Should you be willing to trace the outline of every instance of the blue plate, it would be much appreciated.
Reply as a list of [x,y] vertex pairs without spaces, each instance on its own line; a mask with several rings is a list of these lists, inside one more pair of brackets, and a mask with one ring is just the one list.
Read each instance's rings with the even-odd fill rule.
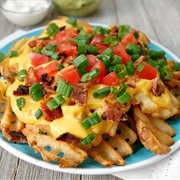
[[[39,153],[34,153],[33,149],[27,145],[14,144],[9,142],[3,137],[2,138],[2,134],[0,131],[0,145],[5,149],[16,156],[28,162],[38,166],[52,170],[69,173],[78,174],[87,174],[92,175],[109,174],[126,171],[129,170],[146,166],[161,160],[171,154],[169,153],[165,155],[155,155],[150,151],[143,147],[141,148],[136,152],[124,158],[127,164],[123,166],[119,166],[107,167],[102,166],[93,160],[89,158],[86,159],[82,164],[75,168],[59,168],[58,165],[50,162],[44,162],[41,157]],[[175,142],[175,144],[171,146],[171,153],[178,149],[180,146],[180,118],[179,118],[175,120],[167,120],[167,123],[173,127],[176,131],[176,135],[173,138]],[[39,36],[41,31],[45,27],[41,27],[41,28],[36,29],[23,34],[15,39],[13,39],[3,47],[0,50],[0,52],[7,54],[14,41],[22,38],[25,37]],[[172,59],[176,61],[180,61],[176,55],[175,55],[170,51],[166,48],[156,42],[151,40],[151,44],[150,42],[149,47],[150,49],[159,50],[165,50],[167,59]]]

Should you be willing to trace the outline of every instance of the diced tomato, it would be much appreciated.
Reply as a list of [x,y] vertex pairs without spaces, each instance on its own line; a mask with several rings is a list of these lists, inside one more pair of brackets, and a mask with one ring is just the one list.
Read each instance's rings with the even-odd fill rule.
[[30,56],[31,62],[34,67],[36,67],[42,64],[46,63],[50,61],[50,58],[42,54],[34,53],[35,52],[30,52]]
[[71,38],[77,37],[78,33],[78,31],[74,29],[66,29],[64,30],[59,32],[55,37],[55,39],[59,42],[61,42],[71,40]]
[[95,78],[93,80],[94,83],[99,83],[102,78],[106,75],[107,71],[105,66],[103,62],[99,60],[96,56],[92,55],[87,55],[87,57],[89,61],[89,66],[86,68],[84,69],[89,72],[90,71],[95,68],[98,68],[100,70],[100,74]]
[[106,75],[106,76],[101,79],[100,83],[104,84],[108,86],[115,86],[119,85],[118,77],[117,76],[115,72],[112,72]]
[[124,45],[120,44],[111,48],[113,49],[113,50],[115,54],[122,57],[122,64],[125,64],[125,66],[127,62],[131,61],[131,56],[127,53]]
[[51,63],[44,67],[39,67],[35,69],[35,73],[38,78],[40,79],[41,75],[46,73],[50,76],[54,76],[55,74],[56,72],[57,74],[57,69],[58,61],[52,61]]
[[56,51],[62,53],[64,53],[68,56],[76,56],[78,54],[77,47],[76,46],[69,43],[59,43],[57,46],[57,47]]
[[77,71],[76,67],[73,65],[71,65],[61,70],[60,72],[64,80],[65,80],[72,85],[77,85],[80,81],[81,77],[80,75]]
[[157,77],[158,71],[157,69],[150,65],[145,62],[142,62],[142,64],[144,67],[142,71],[140,72],[136,70],[135,74],[139,76],[140,78],[145,79],[151,80]]
[[105,38],[105,35],[97,35],[93,37],[90,43],[93,44],[96,42],[99,42]]
[[101,42],[94,42],[93,45],[99,50],[99,54],[101,54],[105,49],[109,48],[109,45],[107,44],[105,44]]
[[129,34],[125,35],[122,39],[121,43],[125,46],[128,44],[137,44],[138,42],[138,41],[133,34]]

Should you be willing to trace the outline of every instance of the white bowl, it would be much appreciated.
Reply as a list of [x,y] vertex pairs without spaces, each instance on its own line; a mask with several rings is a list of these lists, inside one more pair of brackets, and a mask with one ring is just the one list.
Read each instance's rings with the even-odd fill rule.
[[[43,20],[47,15],[50,7],[51,5],[51,0],[45,0],[48,2],[40,8],[36,8],[28,7],[30,5],[30,2],[32,7],[32,2],[33,1],[29,0],[24,1],[22,0],[13,0],[20,4],[21,7],[16,8],[12,3],[13,3],[12,0],[8,0],[9,5],[8,8],[4,4],[8,1],[6,0],[0,0],[0,9],[2,13],[6,18],[7,19],[14,24],[18,25],[19,26],[31,26],[37,24]],[[38,1],[38,5],[41,6],[44,0],[36,0],[36,4]],[[25,2],[29,4],[24,5]],[[21,1],[21,3],[19,2]]]

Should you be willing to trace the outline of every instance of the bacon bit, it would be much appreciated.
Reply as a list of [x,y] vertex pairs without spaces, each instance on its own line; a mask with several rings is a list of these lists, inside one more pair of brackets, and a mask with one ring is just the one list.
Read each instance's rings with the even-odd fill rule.
[[134,63],[134,68],[136,69],[140,63],[142,63],[144,60],[144,56],[141,55]]
[[105,111],[102,116],[102,118],[107,120],[108,121],[118,121],[116,122],[124,120],[125,108],[125,106],[120,104],[121,103],[115,102],[114,103],[112,102],[113,103],[109,102],[106,98],[105,101]]
[[153,81],[152,88],[151,90],[154,96],[161,96],[161,94],[165,92],[165,86],[157,79],[159,78],[155,78]]
[[111,27],[109,35],[112,36],[117,36],[118,34],[118,26],[114,26],[112,27]]
[[79,143],[79,139],[73,135],[72,135],[68,133],[65,133],[61,135],[55,140],[61,141],[59,140],[67,142],[73,145],[74,146],[75,146]]
[[13,93],[13,94],[17,96],[20,95],[25,95],[29,94],[29,87],[27,86],[21,85],[16,89],[18,90],[14,90]]
[[41,81],[46,84],[49,85],[51,85],[54,81],[54,77],[52,76],[48,76],[48,74],[46,73],[44,74],[42,74],[40,78],[40,82]]
[[39,81],[38,80],[38,79],[34,71],[34,69],[35,68],[31,67],[28,69],[27,75],[25,79],[25,84],[28,86],[30,86]]
[[75,104],[73,103],[80,105],[80,106],[84,106],[85,108],[87,101],[87,97],[88,93],[87,90],[87,86],[82,84],[77,84],[79,85],[73,86],[73,90],[71,98],[69,102],[69,104]]
[[47,99],[42,102],[41,103],[42,109],[42,113],[44,118],[49,121],[52,121],[63,116],[61,108],[59,107],[51,111],[47,106],[48,105],[46,105],[49,100],[51,100],[51,98],[49,98]]

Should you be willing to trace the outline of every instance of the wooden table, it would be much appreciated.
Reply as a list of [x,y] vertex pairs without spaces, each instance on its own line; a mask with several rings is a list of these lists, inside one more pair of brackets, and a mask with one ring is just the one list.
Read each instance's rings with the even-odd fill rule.
[[[128,24],[139,30],[140,30],[147,34],[148,37],[160,43],[169,49],[173,52],[180,57],[180,1],[178,0],[104,0],[101,5],[97,12],[88,17],[80,18],[89,22],[99,23],[112,25],[115,24]],[[99,175],[95,176],[91,175],[76,175],[56,172],[38,167],[28,163],[7,152],[7,151],[0,147],[0,179],[6,180],[7,179],[70,179],[94,180],[96,179],[111,180],[120,179],[110,175]],[[15,31],[19,29],[28,30],[38,27],[43,26],[50,20],[58,17],[58,13],[52,9],[47,17],[44,21],[37,25],[32,27],[27,27],[23,28],[14,25],[8,21],[1,15],[0,18],[0,39],[2,39]]]

